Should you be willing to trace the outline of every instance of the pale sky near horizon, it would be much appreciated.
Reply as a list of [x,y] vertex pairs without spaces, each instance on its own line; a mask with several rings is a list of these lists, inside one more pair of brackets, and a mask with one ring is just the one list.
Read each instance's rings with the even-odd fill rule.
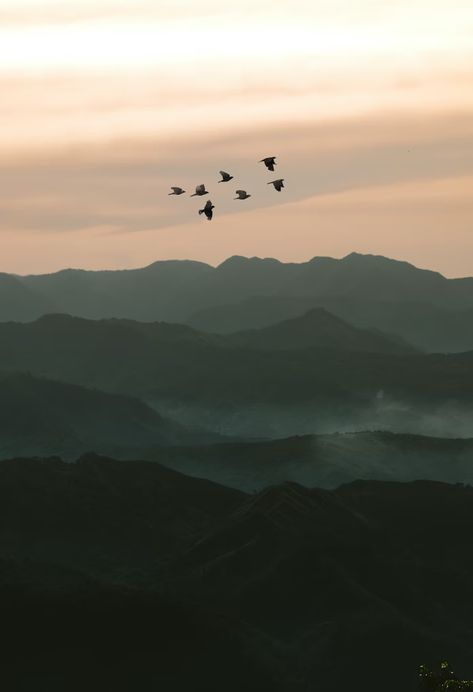
[[[387,255],[453,276],[473,275],[473,3],[469,0],[277,0],[241,0],[237,5],[211,0],[0,0],[0,272],[41,273],[71,266],[87,268],[122,268],[146,265],[158,259],[185,258],[217,263],[232,254],[270,256],[286,261],[302,261],[319,254],[340,257],[353,251]],[[200,182],[206,183],[216,208],[212,223],[197,215],[200,199],[168,197],[169,185],[180,185],[190,192]],[[277,155],[279,164],[273,177],[257,161],[267,155]],[[266,182],[284,176],[287,188],[279,195]],[[216,184],[220,168],[235,174],[230,184]],[[247,189],[253,196],[245,202],[233,201],[237,187]]]

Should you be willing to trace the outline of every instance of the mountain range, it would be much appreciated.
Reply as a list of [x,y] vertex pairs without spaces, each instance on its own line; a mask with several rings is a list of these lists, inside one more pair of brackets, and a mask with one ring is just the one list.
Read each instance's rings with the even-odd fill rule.
[[87,689],[130,689],[134,686],[182,692],[190,688],[290,692],[318,689],[330,692],[353,690],[378,691],[382,679],[385,692],[414,692],[418,662],[447,658],[471,675],[473,563],[469,545],[473,523],[473,488],[432,482],[392,483],[360,481],[332,490],[303,487],[295,483],[278,484],[252,495],[179,474],[154,463],[117,461],[88,454],[72,465],[56,459],[14,459],[0,463],[0,602],[4,627],[9,635],[2,651],[4,680],[12,674],[18,689],[28,689],[29,681],[38,690],[80,689],[88,680]]
[[[238,331],[265,326],[301,314],[314,307],[323,307],[358,326],[393,333],[420,349],[432,351],[457,351],[473,349],[473,334],[469,317],[473,308],[473,278],[448,279],[435,272],[419,269],[407,263],[376,256],[353,253],[340,260],[320,256],[303,263],[284,263],[271,259],[232,257],[216,267],[193,261],[160,261],[142,269],[114,271],[63,270],[54,274],[33,276],[0,275],[0,321],[31,321],[44,314],[60,312],[92,319],[117,317],[146,321],[163,320],[184,323],[213,331]],[[263,309],[260,302],[270,300]]]
[[427,434],[437,427],[437,435],[466,436],[472,435],[469,410],[473,404],[473,353],[451,354],[421,354],[397,339],[375,332],[356,329],[320,309],[302,317],[259,330],[228,335],[215,335],[197,331],[187,326],[163,323],[143,323],[127,320],[89,320],[62,315],[46,316],[32,323],[0,323],[0,360],[3,372],[29,372],[36,376],[140,398],[153,406],[158,412],[187,426],[206,427],[215,433],[234,436],[283,437],[295,434],[370,429],[386,429]]
[[69,270],[41,276],[0,275],[0,608],[6,643],[1,646],[2,679],[9,690],[44,692],[124,690],[291,692],[414,692],[419,664],[448,660],[465,675],[472,675],[473,561],[470,547],[473,511],[473,279],[452,279],[387,258],[354,253],[340,260],[318,258],[299,264],[233,256],[217,267],[190,261],[157,262],[144,269],[96,272]]
[[322,435],[311,435],[281,439],[253,441],[236,441],[207,445],[180,447],[169,447],[143,451],[147,458],[189,475],[204,478],[248,492],[260,491],[270,486],[289,481],[308,487],[334,488],[356,480],[402,481],[406,482],[425,479],[454,483],[473,483],[473,439],[453,439],[386,432],[361,432],[353,433]]

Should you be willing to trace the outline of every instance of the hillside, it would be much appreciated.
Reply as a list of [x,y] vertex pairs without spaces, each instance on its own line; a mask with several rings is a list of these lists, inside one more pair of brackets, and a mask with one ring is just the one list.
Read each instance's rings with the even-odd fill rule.
[[[169,261],[157,262],[145,268],[125,271],[98,271],[66,270],[49,275],[16,277],[8,303],[0,304],[0,319],[30,320],[48,312],[63,312],[90,318],[118,317],[149,321],[161,320],[183,322],[197,311],[238,302],[254,296],[265,296],[317,298],[344,297],[363,300],[406,301],[418,302],[457,309],[473,308],[473,279],[447,279],[437,273],[419,269],[407,263],[376,256],[353,253],[340,260],[318,256],[304,263],[283,263],[273,259],[231,257],[215,268],[199,262],[183,261]],[[281,320],[290,315],[281,315]]]
[[67,459],[75,458],[82,453],[89,451],[136,455],[139,449],[150,446],[183,443],[198,443],[200,439],[208,441],[211,437],[187,430],[176,423],[165,419],[141,401],[125,396],[111,394],[22,374],[2,374],[0,378],[0,458],[23,455],[60,455]]
[[386,335],[365,329],[357,329],[322,308],[315,308],[302,315],[263,328],[237,332],[226,337],[234,344],[250,348],[273,350],[301,349],[313,347],[339,350],[405,354],[415,353],[415,349],[399,339],[391,338]]
[[323,308],[355,327],[363,329],[378,330],[387,335],[394,335],[422,351],[429,352],[459,352],[473,350],[473,309],[451,309],[426,302],[402,301],[397,300],[355,299],[348,296],[311,298],[278,296],[268,297],[254,296],[243,301],[204,309],[196,312],[186,319],[186,323],[199,330],[215,333],[226,334],[238,331],[264,328],[285,320],[300,317],[310,310]]
[[290,481],[309,487],[333,488],[358,479],[391,481],[409,481],[425,479],[454,483],[463,482],[473,484],[473,439],[451,439],[384,432],[353,433],[324,435],[309,435],[284,439],[227,443],[185,448],[171,447],[148,452],[147,457],[186,474],[204,478],[248,492],[258,491],[273,485]]
[[140,570],[148,569],[148,578],[170,554],[192,543],[203,531],[210,530],[218,519],[237,507],[243,496],[239,491],[219,486],[207,481],[188,477],[155,463],[118,461],[88,453],[75,463],[65,464],[59,458],[3,460],[0,464],[0,535],[3,554],[20,561],[29,559],[40,564],[54,563],[68,569],[86,573],[96,578],[121,579],[126,577],[124,570],[132,569],[140,581]]
[[[93,321],[53,314],[31,323],[0,323],[0,359],[3,371],[28,371],[34,375],[141,398],[151,404],[163,415],[177,420],[187,426],[203,427],[223,435],[285,437],[296,434],[373,429],[464,437],[472,435],[470,408],[473,404],[473,353],[442,355],[405,354],[370,351],[374,347],[387,349],[388,336],[357,333],[329,316],[331,348],[320,347],[279,349],[276,337],[268,339],[268,333],[244,335],[242,339],[272,341],[271,349],[237,344],[242,335],[217,335],[205,334],[181,325],[114,320]],[[276,329],[286,341],[300,346],[307,337],[304,320],[295,323],[303,326],[299,332],[284,324]],[[334,347],[335,343],[348,344],[342,333],[368,350],[349,350]],[[309,338],[314,339],[324,331],[310,323]]]
[[275,690],[281,692],[309,689],[377,692],[381,678],[385,692],[414,692],[418,662],[448,658],[471,676],[473,562],[469,548],[473,521],[473,488],[432,482],[390,483],[359,481],[330,491],[286,482],[250,495],[178,474],[150,462],[120,462],[90,455],[71,465],[55,459],[13,460],[0,463],[0,606],[9,635],[3,676],[16,672],[16,682],[34,673],[40,660],[43,677],[35,678],[35,689],[60,691],[77,666],[77,685],[92,676],[88,689],[98,689],[112,679],[116,689],[128,689],[140,670],[139,684],[160,685],[177,692],[190,688],[216,690],[229,675],[225,689]]

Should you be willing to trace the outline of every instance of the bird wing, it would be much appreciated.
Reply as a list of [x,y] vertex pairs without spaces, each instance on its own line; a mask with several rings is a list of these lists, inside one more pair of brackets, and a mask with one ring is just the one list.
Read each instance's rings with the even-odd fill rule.
[[212,208],[212,204],[211,200],[208,200],[205,205],[204,209],[209,210],[213,209]]
[[175,192],[180,192],[182,189],[183,188],[171,186],[171,189]]
[[205,189],[205,185],[203,184],[201,184],[196,186],[196,193],[199,193],[204,191]]
[[219,171],[223,179],[228,179],[230,178],[230,174],[224,171]]

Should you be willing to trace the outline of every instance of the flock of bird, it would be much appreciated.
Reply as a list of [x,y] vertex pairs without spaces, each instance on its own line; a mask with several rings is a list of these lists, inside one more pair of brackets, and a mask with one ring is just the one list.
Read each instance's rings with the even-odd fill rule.
[[[215,208],[210,199],[206,203],[203,209],[198,210],[199,215],[204,214],[208,220],[211,220],[213,216],[213,209]],[[259,161],[263,163],[269,171],[273,171],[276,164],[276,157],[266,157]],[[210,193],[205,188],[204,183],[196,186],[195,192],[190,196],[203,196]],[[266,183],[272,185],[276,191],[280,192],[284,186],[284,179],[277,179]],[[245,200],[252,196],[244,190],[236,190],[237,197],[233,198],[236,200]],[[222,183],[229,182],[234,176],[224,171],[220,171],[221,179],[217,182]],[[186,191],[180,187],[172,186],[169,195],[183,195]]]

